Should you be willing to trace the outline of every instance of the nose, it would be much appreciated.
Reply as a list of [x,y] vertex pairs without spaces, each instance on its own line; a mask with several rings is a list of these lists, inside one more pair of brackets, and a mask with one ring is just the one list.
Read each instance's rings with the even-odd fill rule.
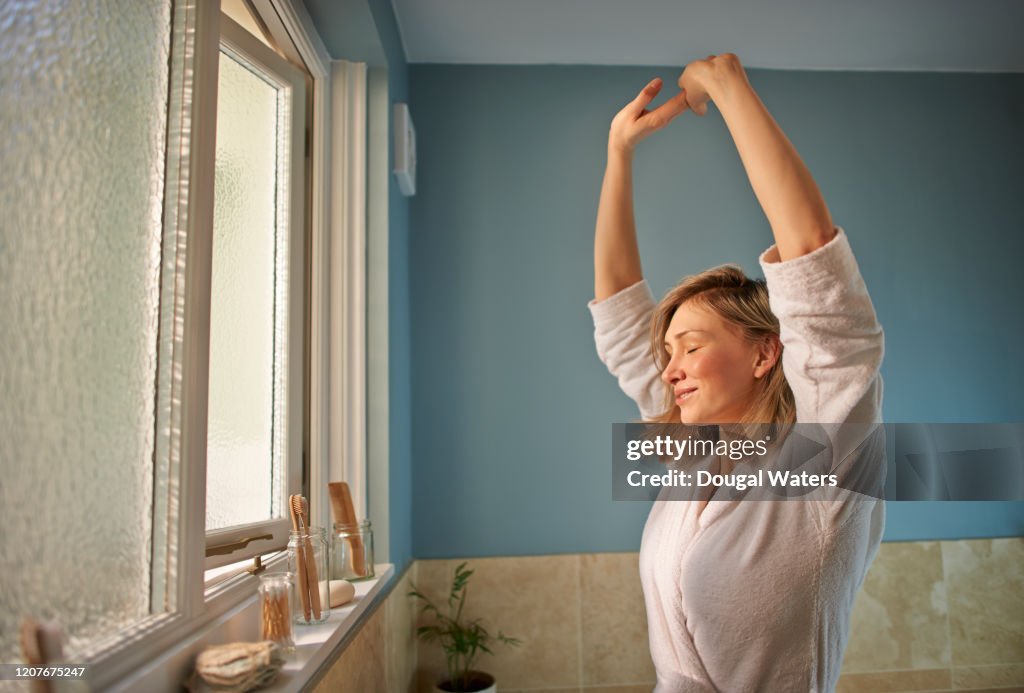
[[677,353],[669,357],[669,360],[661,374],[661,379],[668,385],[673,385],[678,381],[685,379],[686,375],[682,367],[682,360],[679,354]]

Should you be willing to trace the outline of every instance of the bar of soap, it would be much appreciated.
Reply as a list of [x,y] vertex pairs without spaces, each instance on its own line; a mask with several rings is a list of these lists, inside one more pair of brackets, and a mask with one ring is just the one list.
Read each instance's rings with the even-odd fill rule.
[[330,607],[333,608],[346,604],[354,598],[355,594],[355,588],[353,584],[346,580],[329,580],[329,599]]

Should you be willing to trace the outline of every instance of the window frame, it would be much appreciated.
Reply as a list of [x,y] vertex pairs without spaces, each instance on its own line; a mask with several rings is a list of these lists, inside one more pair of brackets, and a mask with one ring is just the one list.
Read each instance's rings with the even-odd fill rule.
[[[358,341],[366,338],[356,323],[365,310],[365,305],[356,304],[349,293],[337,290],[338,280],[331,254],[346,243],[346,236],[359,231],[337,226],[338,206],[332,197],[338,195],[335,157],[338,153],[335,131],[344,127],[336,121],[346,117],[335,107],[336,97],[331,59],[306,9],[295,0],[245,0],[250,11],[256,14],[268,40],[291,62],[304,65],[312,84],[307,84],[309,149],[307,161],[310,200],[308,220],[310,228],[308,242],[310,280],[308,284],[308,413],[306,487],[311,523],[331,528],[327,482],[340,479],[330,469],[331,461],[344,455],[330,432],[346,425],[350,416],[362,421],[365,417],[366,393],[347,380],[342,385],[341,400],[353,403],[349,412],[337,407],[338,387],[331,375],[337,355],[332,352],[333,331],[344,328]],[[352,257],[349,276],[362,277],[365,273],[365,260]],[[365,466],[365,455],[360,462]]]
[[[247,61],[272,73],[273,80],[287,91],[292,119],[288,142],[290,151],[288,190],[288,224],[289,232],[287,356],[287,401],[281,426],[286,439],[282,462],[285,466],[279,506],[286,512],[288,495],[302,492],[302,481],[306,456],[304,426],[306,339],[306,298],[305,268],[309,261],[306,251],[305,208],[307,204],[305,189],[306,170],[305,141],[307,128],[306,107],[306,74],[285,60],[225,14],[221,14],[219,46]],[[290,517],[278,517],[205,532],[206,548],[205,569],[212,569],[285,548],[291,528]],[[269,534],[271,539],[261,539],[228,553],[211,554],[211,549]]]

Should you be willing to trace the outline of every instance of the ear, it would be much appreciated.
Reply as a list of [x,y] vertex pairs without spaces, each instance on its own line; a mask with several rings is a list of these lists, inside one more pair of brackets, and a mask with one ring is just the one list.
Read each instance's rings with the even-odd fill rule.
[[759,341],[755,355],[755,359],[753,374],[755,378],[760,379],[767,375],[776,364],[781,357],[782,349],[782,345],[777,335],[771,335]]

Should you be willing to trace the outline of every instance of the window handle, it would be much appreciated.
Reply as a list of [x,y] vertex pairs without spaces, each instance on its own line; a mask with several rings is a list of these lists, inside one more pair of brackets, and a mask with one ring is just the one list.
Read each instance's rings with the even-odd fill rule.
[[228,554],[246,547],[250,542],[258,540],[269,540],[273,539],[273,535],[269,533],[252,537],[246,537],[234,542],[211,546],[206,549],[205,557]]

